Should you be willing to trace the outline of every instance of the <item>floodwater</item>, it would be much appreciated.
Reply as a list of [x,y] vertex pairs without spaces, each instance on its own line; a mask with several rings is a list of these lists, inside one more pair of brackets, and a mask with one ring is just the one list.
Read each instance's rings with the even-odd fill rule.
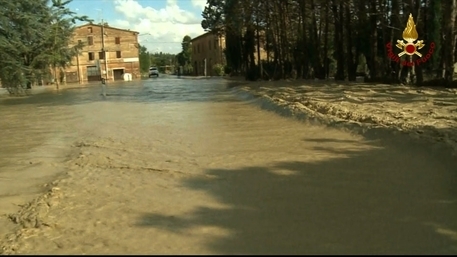
[[[19,207],[39,195],[47,184],[57,179],[60,194],[44,216],[40,216],[49,226],[41,229],[23,230],[21,236],[2,244],[10,253],[39,254],[341,254],[457,254],[457,161],[442,147],[396,135],[380,134],[368,137],[332,128],[308,124],[261,109],[252,102],[243,101],[228,89],[228,81],[213,79],[179,79],[166,77],[135,82],[108,84],[106,97],[101,96],[101,87],[97,85],[34,95],[27,98],[0,100],[0,143],[0,215],[16,213]],[[15,231],[17,226],[2,216],[0,222],[0,237]],[[35,209],[22,211],[22,216],[32,215]]]

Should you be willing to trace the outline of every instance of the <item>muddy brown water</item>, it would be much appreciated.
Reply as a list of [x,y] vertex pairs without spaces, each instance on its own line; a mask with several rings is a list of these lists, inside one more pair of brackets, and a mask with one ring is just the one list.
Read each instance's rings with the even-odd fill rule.
[[[67,197],[50,214],[61,229],[37,232],[37,236],[19,242],[15,253],[91,254],[95,253],[144,254],[428,254],[457,254],[457,160],[447,152],[445,147],[390,134],[374,133],[370,136],[360,135],[334,128],[308,124],[261,109],[255,103],[236,96],[227,81],[212,79],[191,79],[160,78],[141,81],[108,85],[106,98],[102,96],[100,85],[38,94],[25,98],[0,100],[0,156],[0,215],[17,212],[18,206],[38,196],[46,183],[73,173],[61,186]],[[0,235],[6,235],[17,228],[3,215],[0,222]]]

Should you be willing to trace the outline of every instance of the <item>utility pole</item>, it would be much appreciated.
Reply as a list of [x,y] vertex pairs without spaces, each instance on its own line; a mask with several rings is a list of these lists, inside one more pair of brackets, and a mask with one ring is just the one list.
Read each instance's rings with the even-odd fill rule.
[[[105,98],[106,96],[106,82],[108,79],[108,74],[107,59],[104,42],[104,22],[102,18],[101,21],[101,29],[102,47],[102,54],[105,60],[105,78],[102,78],[102,93]],[[100,63],[100,60],[99,61]]]
[[78,80],[79,84],[82,84],[81,78],[80,67],[79,57],[80,53],[78,52],[76,56],[77,60],[77,72]]
[[104,38],[105,34],[104,29],[104,22],[102,18],[101,21],[102,23],[101,26],[102,47],[102,51],[105,62],[105,79],[107,82],[108,78],[108,57],[105,50],[105,42]]
[[207,61],[205,57],[204,62],[204,77],[208,76],[207,75]]

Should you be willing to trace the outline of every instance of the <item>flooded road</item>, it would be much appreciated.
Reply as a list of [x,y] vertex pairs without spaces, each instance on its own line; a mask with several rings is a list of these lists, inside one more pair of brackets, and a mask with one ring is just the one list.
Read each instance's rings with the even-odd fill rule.
[[[6,253],[29,254],[331,254],[457,254],[457,160],[440,147],[398,136],[366,137],[331,128],[307,124],[260,109],[254,104],[235,97],[224,80],[159,78],[135,82],[108,85],[106,99],[101,94],[101,87],[97,86],[36,95],[28,98],[0,100],[0,139],[2,143],[0,165],[0,214],[18,213],[12,216],[16,224],[1,216],[0,233],[7,236],[0,245]],[[19,210],[18,206],[30,201],[46,188],[54,187],[52,193],[38,199]]]

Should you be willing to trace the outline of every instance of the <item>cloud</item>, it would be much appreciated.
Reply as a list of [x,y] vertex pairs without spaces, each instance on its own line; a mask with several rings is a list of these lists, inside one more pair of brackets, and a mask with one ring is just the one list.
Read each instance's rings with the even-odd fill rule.
[[[161,52],[177,53],[181,51],[181,41],[186,34],[193,38],[205,32],[201,27],[201,18],[195,14],[186,10],[181,9],[176,0],[167,0],[165,8],[158,9],[148,6],[143,6],[138,2],[134,0],[113,0],[115,11],[123,18],[109,22],[112,26],[140,32],[139,40],[141,44],[147,47],[150,52],[163,51]],[[197,2],[203,2],[192,0],[192,3]],[[200,7],[202,3],[198,3]]]
[[130,23],[128,21],[124,20],[115,20],[113,24],[115,27],[126,28],[130,27]]
[[206,5],[207,1],[205,0],[191,0],[193,6],[200,8],[202,11]]

